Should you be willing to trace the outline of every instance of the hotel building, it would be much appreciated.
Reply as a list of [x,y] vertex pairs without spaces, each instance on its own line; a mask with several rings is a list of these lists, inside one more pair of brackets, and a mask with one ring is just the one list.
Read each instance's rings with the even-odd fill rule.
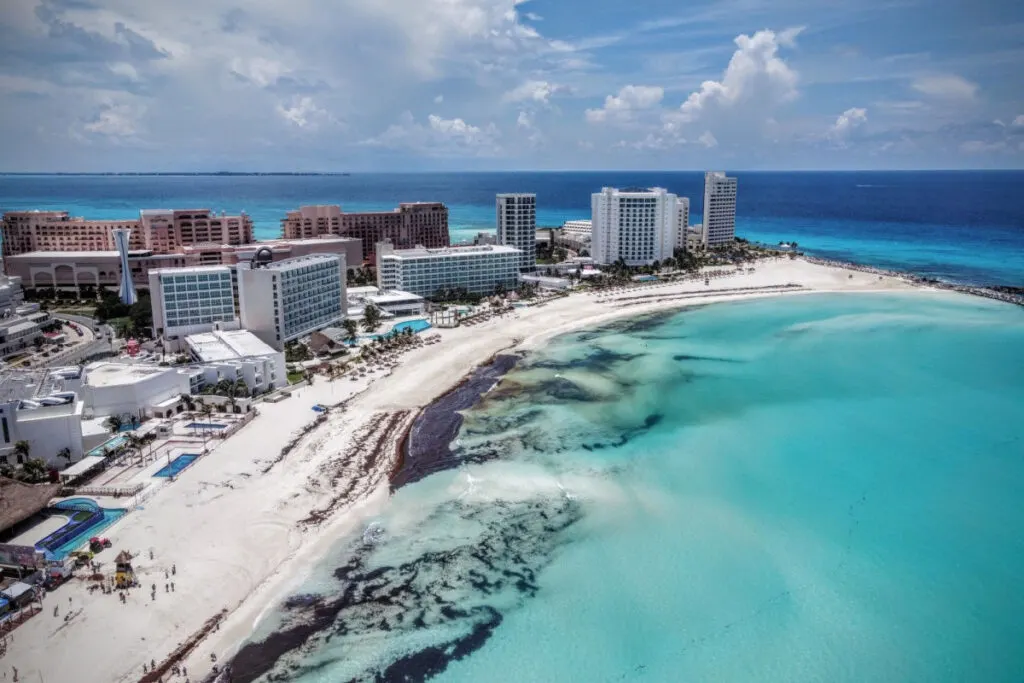
[[[238,245],[206,244],[179,247],[176,253],[159,254],[151,250],[130,250],[128,254],[129,269],[136,288],[149,286],[149,272],[154,269],[236,264],[250,261],[258,248],[269,248],[275,261],[317,253],[333,253],[343,257],[347,264],[359,264],[362,259],[361,241],[352,238],[328,236],[315,239],[278,240]],[[62,252],[40,251],[17,255],[5,259],[9,275],[20,277],[27,288],[49,287],[78,288],[84,285],[115,287],[119,285],[120,265],[118,251]]]
[[208,243],[232,245],[246,244],[253,241],[253,223],[246,214],[231,216],[215,213],[208,209],[184,210],[142,210],[138,219],[120,220],[90,220],[80,217],[72,217],[65,211],[22,211],[5,213],[0,227],[5,267],[11,256],[36,252],[116,252],[114,231],[118,229],[131,229],[128,250],[144,250],[159,254],[173,253],[181,247]]
[[597,264],[611,264],[621,260],[631,266],[648,265],[672,256],[676,240],[677,196],[662,188],[643,189],[633,188],[622,190],[607,187],[592,195],[592,248],[591,255]]
[[737,179],[733,177],[727,177],[724,172],[709,172],[705,175],[703,227],[705,238],[705,246],[712,247],[733,243],[735,236],[735,223],[737,192]]
[[152,309],[154,335],[169,340],[175,340],[187,335],[212,331],[216,325],[237,326],[232,270],[229,266],[197,266],[193,267],[151,270],[148,275]]
[[378,287],[384,291],[399,290],[429,298],[444,289],[463,289],[472,294],[491,295],[499,286],[509,290],[516,288],[523,258],[521,250],[507,245],[454,247],[439,249],[429,249],[421,246],[414,249],[396,249],[390,243],[379,243],[376,249]]
[[510,193],[506,194],[498,194],[496,198],[497,230],[498,244],[517,248],[521,253],[520,272],[533,272],[536,268],[536,195],[524,193]]
[[674,247],[677,249],[687,250],[687,234],[689,227],[690,201],[688,197],[677,197],[676,202],[676,237]]
[[339,323],[344,319],[346,308],[346,284],[344,259],[336,254],[314,254],[269,264],[239,264],[237,268],[241,327],[252,332],[274,349],[281,350],[285,344],[316,331]]
[[375,243],[388,240],[398,248],[411,248],[417,245],[424,245],[431,249],[449,246],[448,209],[443,203],[433,202],[400,203],[398,208],[391,211],[344,213],[339,205],[302,206],[297,210],[288,212],[282,222],[282,237],[288,239],[311,238],[326,235],[346,236],[362,240],[362,257],[373,263]]

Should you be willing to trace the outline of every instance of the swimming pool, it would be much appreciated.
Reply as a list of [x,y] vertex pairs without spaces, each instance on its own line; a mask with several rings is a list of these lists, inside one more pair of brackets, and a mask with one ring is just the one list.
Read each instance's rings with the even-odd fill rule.
[[53,509],[71,513],[68,523],[35,544],[37,548],[45,550],[53,555],[54,559],[61,560],[73,551],[86,544],[91,537],[98,535],[126,513],[124,509],[102,509],[95,501],[85,498],[71,498],[54,504]]
[[425,319],[416,319],[414,320],[404,321],[395,324],[391,329],[402,332],[406,329],[411,329],[415,334],[430,328],[431,326],[430,322]]
[[192,422],[185,425],[186,428],[193,429],[225,429],[228,425],[215,423],[210,423]]
[[128,442],[128,436],[124,434],[119,434],[88,452],[87,455],[92,456],[104,456],[108,450],[112,451]]
[[194,462],[200,456],[197,454],[181,454],[167,464],[153,475],[154,477],[169,478],[175,476]]

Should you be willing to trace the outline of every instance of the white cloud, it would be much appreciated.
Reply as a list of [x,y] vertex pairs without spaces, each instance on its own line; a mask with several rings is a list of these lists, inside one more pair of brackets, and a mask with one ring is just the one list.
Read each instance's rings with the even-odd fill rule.
[[449,156],[455,154],[470,154],[480,156],[487,156],[495,154],[500,151],[498,140],[500,133],[493,123],[483,127],[473,125],[460,118],[448,119],[432,114],[427,117],[427,126],[417,122],[410,112],[406,112],[402,115],[400,123],[391,125],[382,133],[374,137],[364,140],[362,144],[397,149],[407,149],[431,156]]
[[848,109],[841,114],[830,129],[830,135],[836,139],[843,139],[853,130],[864,124],[867,120],[867,109],[854,107]]
[[433,100],[435,104],[439,104],[443,103],[444,99],[444,98],[443,94],[439,94]]
[[778,33],[768,30],[759,31],[751,36],[741,34],[734,39],[737,47],[720,81],[706,80],[698,91],[692,92],[676,113],[668,116],[666,122],[670,128],[681,123],[690,123],[709,115],[712,110],[733,108],[744,102],[754,102],[761,111],[780,103],[789,101],[797,97],[798,75],[778,55],[780,47],[791,47],[803,27],[787,29]]
[[698,137],[697,141],[705,147],[710,149],[717,146],[718,142],[714,135],[710,131],[706,131]]
[[277,113],[288,122],[300,128],[315,128],[319,121],[333,120],[329,113],[316,105],[311,97],[304,96],[294,98],[289,107],[279,103],[276,108]]
[[520,111],[517,118],[517,127],[527,129],[531,129],[533,126],[533,122],[531,117],[528,112],[524,111]]
[[543,104],[548,104],[550,97],[556,94],[569,91],[566,86],[553,84],[544,80],[530,80],[505,93],[501,99],[506,102],[518,102],[531,101]]
[[959,147],[962,152],[969,154],[981,154],[1007,151],[1008,147],[1006,141],[1002,140],[996,141],[969,140],[961,143]]
[[602,122],[609,120],[628,120],[634,112],[653,108],[661,102],[664,96],[664,89],[658,86],[628,85],[620,89],[617,95],[610,95],[606,97],[603,107],[599,109],[587,109],[585,113],[586,120],[593,123]]
[[95,117],[90,121],[84,124],[82,128],[85,132],[115,138],[129,138],[135,136],[138,131],[138,120],[145,110],[141,105],[108,102],[103,104]]
[[1011,125],[1014,127],[1024,127],[1024,114],[1015,117]]
[[913,89],[926,95],[933,97],[950,100],[970,101],[974,99],[979,89],[978,85],[959,76],[950,74],[924,77],[914,80],[911,85]]

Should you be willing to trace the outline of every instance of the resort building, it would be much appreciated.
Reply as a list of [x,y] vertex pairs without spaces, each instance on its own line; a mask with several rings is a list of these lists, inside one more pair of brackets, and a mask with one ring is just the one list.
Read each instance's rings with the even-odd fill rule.
[[202,374],[202,385],[214,385],[225,380],[235,383],[244,382],[249,396],[262,393],[287,384],[287,374],[284,354],[269,345],[247,330],[213,331],[213,332],[187,336],[185,342],[193,360],[201,364],[197,368]]
[[[13,449],[18,441],[27,441],[30,447],[29,458],[42,458],[50,466],[63,466],[82,457],[83,451],[81,422],[83,403],[73,396],[68,402],[57,405],[35,405],[19,400],[0,402],[0,463],[16,464],[21,462]],[[57,456],[65,447],[70,451],[70,461]]]
[[59,374],[46,371],[7,370],[0,380],[0,463],[15,464],[20,462],[14,451],[15,443],[23,440],[29,443],[29,458],[40,458],[54,466],[65,466],[68,461],[58,456],[64,448],[68,449],[72,462],[83,456],[82,429],[81,424],[83,405],[76,392],[67,387]]
[[[450,243],[448,223],[448,209],[444,204],[436,202],[413,202],[400,204],[398,208],[391,211],[344,213],[339,205],[304,206],[294,211],[288,212],[282,222],[282,237],[287,239],[312,238],[327,235],[345,236],[359,239],[362,244],[362,256],[370,262],[374,260],[374,248],[377,242],[388,241],[400,248],[410,248],[420,244],[433,248],[447,247]],[[359,262],[349,261],[353,265]]]
[[381,310],[386,316],[403,317],[423,315],[426,311],[426,302],[423,297],[409,292],[395,290],[391,291],[382,291],[376,287],[370,286],[348,288],[347,296],[348,300],[348,315],[353,318],[361,318],[363,311],[368,304],[372,304]]
[[186,335],[210,331],[218,324],[236,325],[237,318],[231,268],[227,266],[197,266],[187,268],[157,269],[149,272],[149,285],[151,296],[154,335],[169,341],[177,340]]
[[709,172],[705,175],[703,227],[706,247],[713,247],[733,243],[735,236],[735,224],[737,193],[737,179],[733,177],[727,177],[724,172]]
[[[233,265],[251,260],[257,249],[269,248],[273,262],[316,253],[333,253],[344,257],[347,264],[360,264],[362,259],[362,242],[353,238],[328,236],[314,239],[275,240],[239,245],[209,244],[180,247],[176,253],[160,254],[147,250],[128,251],[128,261],[132,279],[136,288],[149,286],[149,272],[154,269],[220,265]],[[118,251],[81,251],[77,252],[33,252],[6,258],[9,275],[21,278],[26,286],[32,288],[53,287],[78,290],[83,286],[118,288],[120,284],[120,264]]]
[[525,193],[510,193],[508,194],[498,194],[496,198],[497,226],[497,238],[498,244],[517,248],[521,253],[520,272],[533,272],[536,268],[536,195]]
[[597,264],[611,264],[621,260],[631,266],[648,265],[672,256],[676,240],[677,196],[662,188],[643,189],[633,188],[622,190],[607,187],[592,195],[592,246],[591,255]]
[[285,344],[323,328],[339,324],[345,316],[346,304],[346,283],[344,258],[333,254],[315,254],[267,264],[256,261],[251,264],[240,263],[237,267],[241,327],[252,332],[274,349],[282,350]]
[[42,329],[51,319],[49,313],[42,311],[32,312],[32,307],[23,305],[16,310],[14,315],[0,320],[0,359],[24,350],[36,344],[45,339]]
[[22,285],[22,281],[20,277],[4,275],[0,274],[0,316],[8,316],[14,313],[24,302],[24,295]]
[[169,400],[198,391],[202,386],[201,376],[194,369],[112,361],[100,361],[87,365],[84,370],[79,391],[84,403],[84,413],[87,419],[117,416],[126,421],[133,419],[142,419]]
[[687,250],[687,234],[689,227],[690,202],[688,197],[677,197],[676,202],[676,237],[674,247],[677,249]]
[[5,266],[9,257],[35,252],[116,252],[114,231],[118,229],[131,229],[128,249],[137,251],[144,250],[159,254],[173,253],[182,246],[213,243],[235,245],[253,242],[253,223],[246,214],[230,216],[223,213],[217,214],[208,209],[185,210],[142,210],[138,219],[114,220],[90,220],[80,217],[72,217],[65,211],[22,211],[5,213],[0,228]]
[[505,245],[489,246],[455,247],[440,249],[429,249],[421,246],[414,249],[396,249],[390,243],[379,243],[376,249],[378,287],[384,291],[398,290],[429,298],[437,295],[441,290],[460,290],[479,295],[490,295],[500,288],[511,290],[517,286],[519,272],[523,261],[520,249]]

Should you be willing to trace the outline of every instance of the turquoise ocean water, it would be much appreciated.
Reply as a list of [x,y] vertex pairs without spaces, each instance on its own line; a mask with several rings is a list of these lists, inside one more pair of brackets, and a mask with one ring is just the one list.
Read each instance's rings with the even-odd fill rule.
[[[311,572],[298,593],[319,595],[318,631],[277,662],[275,681],[426,680],[481,683],[515,681],[843,681],[1019,682],[1024,675],[1024,508],[1019,501],[1024,485],[1024,310],[957,294],[808,295],[719,305],[630,320],[561,337],[526,358],[468,414],[453,447],[462,464],[400,489],[382,513]],[[259,625],[254,642],[310,619],[296,607],[281,607]]]

